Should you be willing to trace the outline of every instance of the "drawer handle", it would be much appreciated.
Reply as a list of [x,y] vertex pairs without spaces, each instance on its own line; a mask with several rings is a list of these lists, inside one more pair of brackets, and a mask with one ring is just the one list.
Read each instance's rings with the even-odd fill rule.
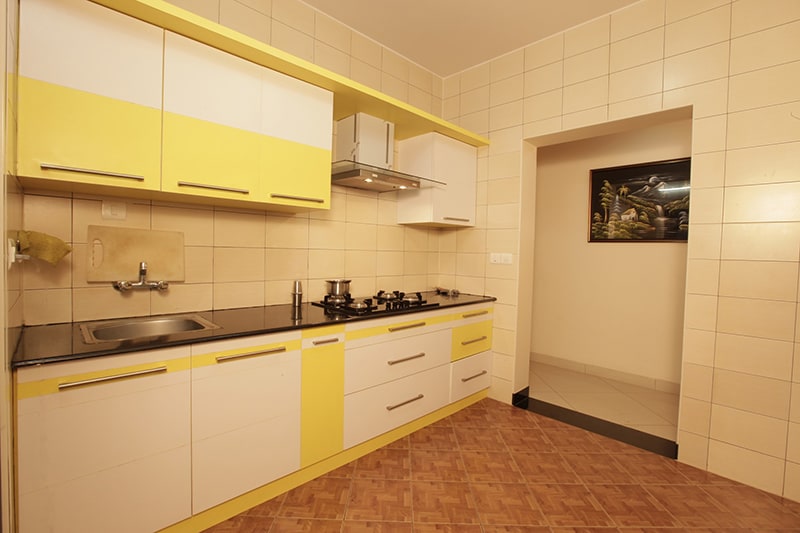
[[318,203],[324,203],[324,199],[309,197],[297,196],[271,193],[270,196],[272,198],[293,200],[309,202]]
[[426,322],[423,321],[402,326],[390,327],[388,329],[389,332],[394,332],[399,331],[425,326]]
[[488,338],[487,336],[482,336],[477,338],[461,342],[461,345],[464,346],[489,339]]
[[140,181],[144,181],[144,176],[121,173],[83,168],[58,165],[47,163],[41,163],[39,167],[43,170],[56,170],[79,173],[96,175],[108,177],[113,177]]
[[312,341],[312,344],[315,346],[328,344],[335,343],[339,341],[339,337],[334,337],[332,338],[316,340]]
[[222,363],[236,360],[246,358],[281,353],[286,351],[286,347],[284,345],[279,347],[267,350],[251,352],[222,356],[217,356],[215,359],[217,363]]
[[216,185],[182,181],[178,181],[177,184],[180,187],[190,187],[213,190],[227,192],[231,192],[243,194],[250,194],[250,191],[248,189],[244,189],[231,187]]
[[488,373],[488,371],[486,370],[482,370],[482,371],[474,375],[465,378],[461,378],[461,382],[465,383],[472,380],[482,376]]
[[479,311],[462,314],[462,318],[469,318],[488,314],[490,312],[487,310],[481,310]]
[[119,380],[134,377],[142,376],[152,374],[167,372],[167,366],[160,366],[157,367],[114,375],[83,380],[72,382],[58,383],[58,390],[66,390],[72,388],[84,386]]
[[406,405],[424,398],[424,394],[420,394],[415,397],[404,401],[394,405],[386,406],[386,411],[391,411],[395,409]]
[[453,217],[446,216],[442,218],[445,220],[449,220],[463,222],[468,222],[471,220],[467,218]]
[[426,354],[425,352],[421,352],[419,353],[414,355],[399,359],[387,361],[388,366],[389,365],[393,365],[404,362],[424,357]]

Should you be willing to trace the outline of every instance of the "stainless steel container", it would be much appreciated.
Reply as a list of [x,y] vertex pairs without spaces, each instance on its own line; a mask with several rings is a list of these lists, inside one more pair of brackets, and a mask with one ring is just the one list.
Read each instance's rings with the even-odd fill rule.
[[302,285],[301,281],[297,280],[298,281],[294,281],[292,293],[292,304],[294,308],[299,307],[302,303]]
[[326,284],[328,295],[334,297],[343,297],[350,293],[350,284],[351,280],[337,279],[332,280],[326,280]]

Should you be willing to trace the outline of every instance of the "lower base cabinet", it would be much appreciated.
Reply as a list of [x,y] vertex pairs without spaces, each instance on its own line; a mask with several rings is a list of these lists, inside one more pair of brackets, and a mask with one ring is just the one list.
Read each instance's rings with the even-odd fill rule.
[[479,391],[487,388],[491,385],[492,365],[492,351],[486,351],[454,362],[450,366],[450,403],[457,401]]

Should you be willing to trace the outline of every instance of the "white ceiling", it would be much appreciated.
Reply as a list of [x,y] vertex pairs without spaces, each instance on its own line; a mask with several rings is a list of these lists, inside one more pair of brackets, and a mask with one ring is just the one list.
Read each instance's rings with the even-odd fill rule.
[[442,77],[446,77],[551,35],[634,3],[639,0],[379,0],[303,0],[308,4]]

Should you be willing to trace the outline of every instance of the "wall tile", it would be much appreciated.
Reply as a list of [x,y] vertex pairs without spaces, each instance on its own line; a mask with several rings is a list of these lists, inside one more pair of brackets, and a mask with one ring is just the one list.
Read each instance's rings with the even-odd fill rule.
[[520,156],[518,152],[509,152],[490,156],[487,161],[488,165],[487,173],[488,180],[493,181],[510,177],[518,177],[520,172],[519,165]]
[[263,248],[230,248],[216,247],[214,251],[214,283],[226,282],[255,281],[264,280],[264,263],[265,257]]
[[626,8],[615,12],[610,15],[610,27],[611,41],[615,42],[649,30],[663,26],[665,18],[665,0],[644,0],[633,4]]
[[725,133],[728,122],[728,115],[721,115],[702,118],[697,118],[693,121],[692,142],[692,153],[695,154],[709,152],[717,152],[725,149]]
[[526,72],[524,76],[524,96],[526,97],[539,94],[563,87],[563,71],[564,61],[558,61]]
[[789,62],[800,60],[800,20],[736,38],[731,41],[730,66],[730,71],[732,75]]
[[732,76],[730,80],[730,92],[728,110],[733,112],[771,105],[788,103],[799,99],[796,88],[800,82],[800,60],[794,62]]
[[347,223],[345,227],[345,248],[348,250],[368,250],[375,251],[377,242],[377,230],[378,226],[373,224],[369,224]]
[[730,26],[731,6],[727,4],[715,9],[710,10],[691,17],[679,20],[666,26],[664,45],[664,50],[667,57],[676,55],[728,40],[730,35]]
[[66,242],[72,242],[72,199],[52,196],[44,196],[28,194],[23,197],[23,227],[27,230],[43,232],[58,238]]
[[683,463],[705,470],[707,467],[707,462],[709,439],[705,437],[684,431],[678,431],[678,442],[679,446],[678,453],[678,460]]
[[489,156],[512,152],[519,153],[520,145],[520,140],[522,137],[522,126],[516,126],[491,132],[490,137]]
[[685,328],[683,340],[683,361],[687,363],[691,363],[710,367],[714,365],[715,357],[715,333],[711,331],[700,330],[691,328]]
[[539,121],[553,117],[558,117],[560,127],[560,117],[562,113],[562,105],[563,91],[558,89],[529,97],[524,99],[523,112],[524,122],[526,123]]
[[775,379],[787,379],[791,376],[793,343],[761,338],[719,333],[716,342],[715,364],[717,368]]
[[709,434],[711,411],[711,403],[698,400],[691,398],[685,397],[681,399],[681,413],[679,430],[693,433],[693,434],[707,437]]
[[490,65],[489,63],[485,63],[471,68],[461,73],[460,88],[462,92],[466,92],[482,86],[489,85],[491,81]]
[[408,84],[407,82],[386,73],[382,73],[381,78],[381,83],[380,88],[381,92],[404,102],[408,101]]
[[266,230],[265,232],[267,248],[287,248],[304,249],[308,248],[309,238],[309,220],[303,217],[268,215],[266,218]]
[[723,261],[720,273],[719,295],[787,301],[792,302],[796,301],[798,281],[798,263],[794,262],[729,261]]
[[658,93],[659,98],[662,87],[662,78],[663,66],[660,61],[644,65],[613,73],[609,79],[609,101],[612,103]]
[[691,163],[691,185],[694,190],[710,187],[723,187],[726,175],[725,172],[725,152],[720,151],[718,152],[709,152],[693,155]]
[[605,45],[609,44],[610,36],[610,16],[604,16],[568,30],[564,34],[564,56],[568,57]]
[[106,220],[101,217],[102,200],[75,198],[72,203],[72,243],[87,243],[87,230],[89,225],[95,225],[141,229],[150,229],[151,207],[149,203],[130,200],[125,200],[126,210],[126,220]]
[[691,2],[687,2],[684,0],[667,0],[666,5],[666,23],[670,23],[699,14],[723,5],[729,4],[731,0],[695,0]]
[[467,114],[489,109],[490,105],[490,86],[486,85],[461,94],[459,105],[461,114]]
[[309,250],[303,249],[285,249],[275,248],[273,249],[267,249],[265,253],[265,279],[270,281],[281,280],[303,280],[308,278]]
[[709,451],[708,470],[712,472],[723,476],[778,495],[783,487],[783,479],[784,461],[780,459],[718,441],[712,439],[709,444]]
[[369,197],[352,195],[348,194],[346,200],[346,211],[345,220],[348,222],[355,222],[369,224],[376,224],[378,220],[378,202],[377,195]]
[[490,106],[496,106],[523,99],[523,75],[519,74],[491,84],[490,89]]
[[789,418],[790,422],[795,423],[800,423],[800,383],[792,383],[790,413]]
[[725,181],[726,185],[747,185],[763,183],[773,183],[795,181],[800,173],[800,142],[796,142],[726,151],[726,166]]
[[29,325],[50,324],[70,322],[73,320],[72,305],[72,291],[68,288],[53,289],[29,290],[25,292],[25,324]]
[[686,289],[687,293],[695,294],[716,295],[719,289],[719,280],[720,262],[716,260],[700,259],[689,259],[687,262],[687,274]]
[[219,22],[219,0],[171,0],[170,3],[199,15],[215,22]]
[[659,93],[641,97],[613,103],[609,105],[608,112],[608,116],[609,120],[614,120],[654,113],[662,109],[662,93]]
[[[410,85],[435,96],[442,97],[439,90],[439,94],[435,94],[434,87],[434,75],[429,71],[413,63],[409,63],[409,80]],[[441,86],[438,83],[437,86]]]
[[691,218],[694,223],[705,224],[722,222],[723,214],[723,188],[693,189],[690,200],[690,208]]
[[220,0],[219,17],[219,23],[262,42],[266,43],[270,43],[271,21],[269,16],[243,4],[236,0]]
[[379,89],[381,84],[381,72],[379,68],[375,67],[356,59],[351,59],[350,66],[350,78],[356,81],[374,89]]
[[349,55],[351,52],[351,42],[352,30],[348,27],[336,20],[316,10],[314,14],[315,18],[314,34],[315,38],[325,44]]
[[309,279],[327,279],[340,278],[344,276],[344,250],[320,250],[310,249],[308,252],[308,275]]
[[563,113],[566,114],[602,106],[608,104],[608,77],[605,76],[591,80],[564,87]]
[[609,109],[607,105],[597,107],[563,115],[562,120],[562,125],[565,130],[573,129],[602,123],[608,120],[609,114]]
[[[789,412],[790,382],[786,381],[747,374],[716,368],[714,374],[712,402],[716,405],[722,405],[750,413],[754,413],[775,419],[788,420]],[[752,428],[746,428],[745,431],[752,431]],[[729,413],[732,417],[737,413]],[[767,452],[761,448],[759,451]]]
[[487,229],[516,229],[519,225],[519,204],[504,204],[488,206],[487,211],[488,216],[487,225]]
[[309,35],[314,35],[315,10],[306,4],[298,0],[272,0],[272,18],[290,27]]
[[263,248],[265,241],[265,214],[258,214],[240,213],[225,211],[214,211],[214,246],[237,247],[254,247]]
[[345,223],[330,221],[321,221],[311,220],[309,223],[309,248],[323,250],[343,250],[345,246]]
[[770,144],[800,141],[800,128],[797,127],[800,114],[800,101],[797,102],[729,114],[727,142],[728,149],[733,149]]
[[783,497],[796,501],[800,501],[800,464],[796,463],[788,462],[786,464]]
[[660,60],[664,57],[664,29],[660,27],[644,33],[643,33],[612,43],[610,49],[610,71],[615,72],[648,63]]
[[712,331],[715,329],[717,318],[717,298],[714,296],[691,294],[687,294],[685,300],[685,306],[684,315],[685,327],[703,330]]
[[719,297],[717,329],[720,332],[752,336],[778,340],[792,340],[794,335],[795,310],[796,306],[794,303],[765,300],[760,300],[726,297]]
[[351,36],[351,53],[354,58],[370,66],[377,68],[381,68],[382,52],[382,48],[380,44],[357,32],[353,32]]
[[732,36],[736,37],[746,34],[752,33],[785,23],[788,20],[795,20],[800,19],[800,4],[793,0],[738,0],[732,4]]
[[487,251],[486,232],[488,230],[482,229],[464,229],[466,230],[459,231],[456,236],[456,249],[458,253],[483,253]]
[[690,221],[689,237],[687,249],[687,254],[689,258],[702,259],[718,259],[720,253],[722,234],[722,224],[695,224]]
[[[351,250],[345,251],[345,276],[349,279],[363,277],[374,278],[377,274],[377,263],[376,256],[377,252],[373,249],[368,251],[360,250]],[[358,290],[362,290],[361,285]]]
[[490,63],[490,71],[491,81],[494,82],[515,76],[520,75],[524,72],[524,66],[525,54],[524,50],[520,49],[494,59]]
[[185,246],[212,246],[214,239],[214,213],[210,209],[163,206],[153,205],[152,210],[152,229],[163,231],[175,231],[183,233]]
[[209,247],[203,247],[185,246],[185,283],[211,283],[213,280],[213,248]]
[[689,363],[685,363],[683,367],[683,374],[681,384],[681,396],[709,402],[711,401],[713,368]]
[[728,78],[716,80],[666,91],[662,94],[664,98],[664,109],[678,108],[688,105],[693,105],[692,113],[694,118],[701,118],[725,113],[727,108],[728,92]]
[[180,313],[198,311],[205,311],[213,309],[213,286],[211,283],[199,284],[185,284],[171,283],[169,289],[168,294],[153,290],[150,294],[151,299],[150,306],[152,314],[159,314]]
[[[72,321],[82,321],[111,318],[116,318],[134,316],[145,316],[150,314],[150,300],[149,293],[132,291],[125,294],[120,293],[109,286],[87,288],[77,288],[72,291]],[[34,305],[33,309],[41,308],[41,305]]]
[[715,404],[712,408],[711,421],[711,441],[719,441],[742,448],[781,459],[785,458],[788,422]]
[[265,298],[265,281],[252,281],[250,282],[241,282],[215,283],[213,287],[213,309],[222,309],[257,306],[263,306]]
[[724,224],[722,247],[722,259],[737,260],[796,261],[800,252],[800,223],[754,223],[750,224]]
[[519,199],[520,191],[520,179],[516,177],[493,180],[491,186],[488,191],[488,205],[515,203]]
[[395,226],[377,226],[377,250],[387,250],[402,251],[404,248],[404,244],[405,232],[403,227]]
[[521,125],[523,114],[523,100],[516,101],[494,107],[489,110],[489,127],[490,131],[499,130]]
[[350,56],[343,52],[335,48],[318,41],[314,42],[314,63],[327,69],[347,77],[350,73]]
[[409,61],[398,54],[383,47],[382,52],[382,69],[385,74],[388,74],[404,82],[408,82],[409,78]]
[[558,34],[547,38],[530,45],[524,49],[524,69],[527,71],[564,59],[564,33]]
[[728,73],[728,62],[730,46],[728,42],[718,44],[667,58],[664,62],[664,89],[669,90],[727,77]]
[[302,31],[294,28],[273,18],[271,28],[271,45],[305,60],[313,62],[314,50],[314,39],[311,34]]
[[564,85],[570,85],[602,76],[607,75],[609,71],[609,46],[603,46],[569,57],[564,62],[564,71],[563,75]]
[[489,110],[485,110],[474,113],[462,115],[458,123],[464,128],[479,134],[486,135],[489,131]]

